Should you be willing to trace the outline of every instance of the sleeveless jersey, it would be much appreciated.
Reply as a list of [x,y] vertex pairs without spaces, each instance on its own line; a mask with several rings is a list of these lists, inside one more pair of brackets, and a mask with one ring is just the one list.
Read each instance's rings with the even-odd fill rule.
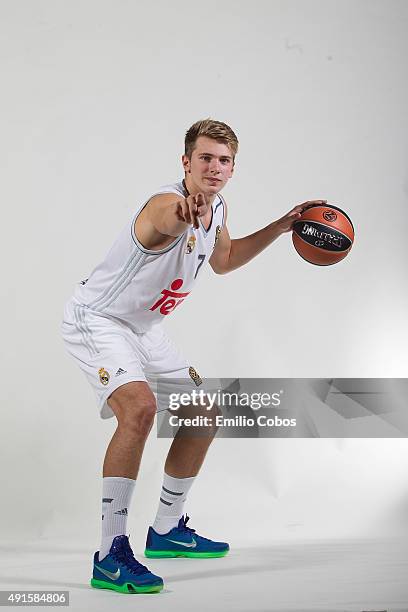
[[166,248],[156,251],[145,249],[137,239],[134,229],[136,219],[151,198],[158,194],[173,193],[183,197],[187,197],[183,182],[163,186],[148,199],[140,208],[129,223],[125,226],[105,258],[92,272],[88,279],[82,281],[76,286],[70,308],[67,304],[65,318],[73,318],[72,304],[82,306],[81,310],[90,309],[102,316],[116,319],[129,326],[133,331],[141,333],[162,321],[178,307],[188,296],[211,256],[220,232],[224,224],[225,212],[225,204],[223,198],[217,194],[212,205],[212,215],[210,225],[206,231],[200,219],[199,230],[190,226]]

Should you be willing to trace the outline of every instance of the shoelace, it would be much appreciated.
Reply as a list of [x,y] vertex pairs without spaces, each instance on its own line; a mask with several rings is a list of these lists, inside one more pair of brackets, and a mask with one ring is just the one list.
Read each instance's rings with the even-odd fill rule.
[[[181,520],[182,524],[178,527],[178,531],[182,533],[186,533],[191,534],[196,533],[196,530],[187,526],[187,522],[188,522],[190,518],[186,514],[185,518],[184,515]],[[203,540],[210,542],[211,540],[197,534],[196,538],[197,537]]]
[[134,557],[133,552],[129,546],[123,546],[122,548],[116,551],[113,555],[116,561],[124,564],[130,572],[136,575],[140,575],[149,572],[148,568],[142,564],[137,561]]

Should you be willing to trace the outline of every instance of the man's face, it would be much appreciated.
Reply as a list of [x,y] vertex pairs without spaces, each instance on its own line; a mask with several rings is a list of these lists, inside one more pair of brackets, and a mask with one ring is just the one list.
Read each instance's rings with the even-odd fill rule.
[[183,165],[185,172],[190,174],[191,179],[195,186],[202,192],[210,195],[219,192],[233,175],[233,156],[231,151],[226,144],[220,143],[215,140],[201,135],[197,140],[195,148],[190,159],[184,154],[182,158]]

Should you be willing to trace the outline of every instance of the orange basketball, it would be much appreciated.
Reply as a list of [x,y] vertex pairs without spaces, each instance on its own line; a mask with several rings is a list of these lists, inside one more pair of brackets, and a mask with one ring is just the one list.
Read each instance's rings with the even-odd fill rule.
[[338,262],[347,256],[352,246],[354,239],[354,229],[352,221],[344,211],[337,207],[328,205],[324,206],[319,204],[305,210],[293,226],[292,238],[294,246],[300,256],[310,263],[317,265],[330,265]]

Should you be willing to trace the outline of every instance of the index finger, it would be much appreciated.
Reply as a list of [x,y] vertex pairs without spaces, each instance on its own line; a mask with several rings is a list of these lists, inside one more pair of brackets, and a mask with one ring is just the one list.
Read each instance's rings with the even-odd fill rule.
[[196,196],[196,203],[198,208],[200,208],[207,205],[207,202],[205,197],[203,193],[199,192]]
[[193,227],[196,229],[199,229],[199,223],[198,219],[199,213],[199,207],[197,203],[193,200],[189,208],[190,212],[190,215]]

